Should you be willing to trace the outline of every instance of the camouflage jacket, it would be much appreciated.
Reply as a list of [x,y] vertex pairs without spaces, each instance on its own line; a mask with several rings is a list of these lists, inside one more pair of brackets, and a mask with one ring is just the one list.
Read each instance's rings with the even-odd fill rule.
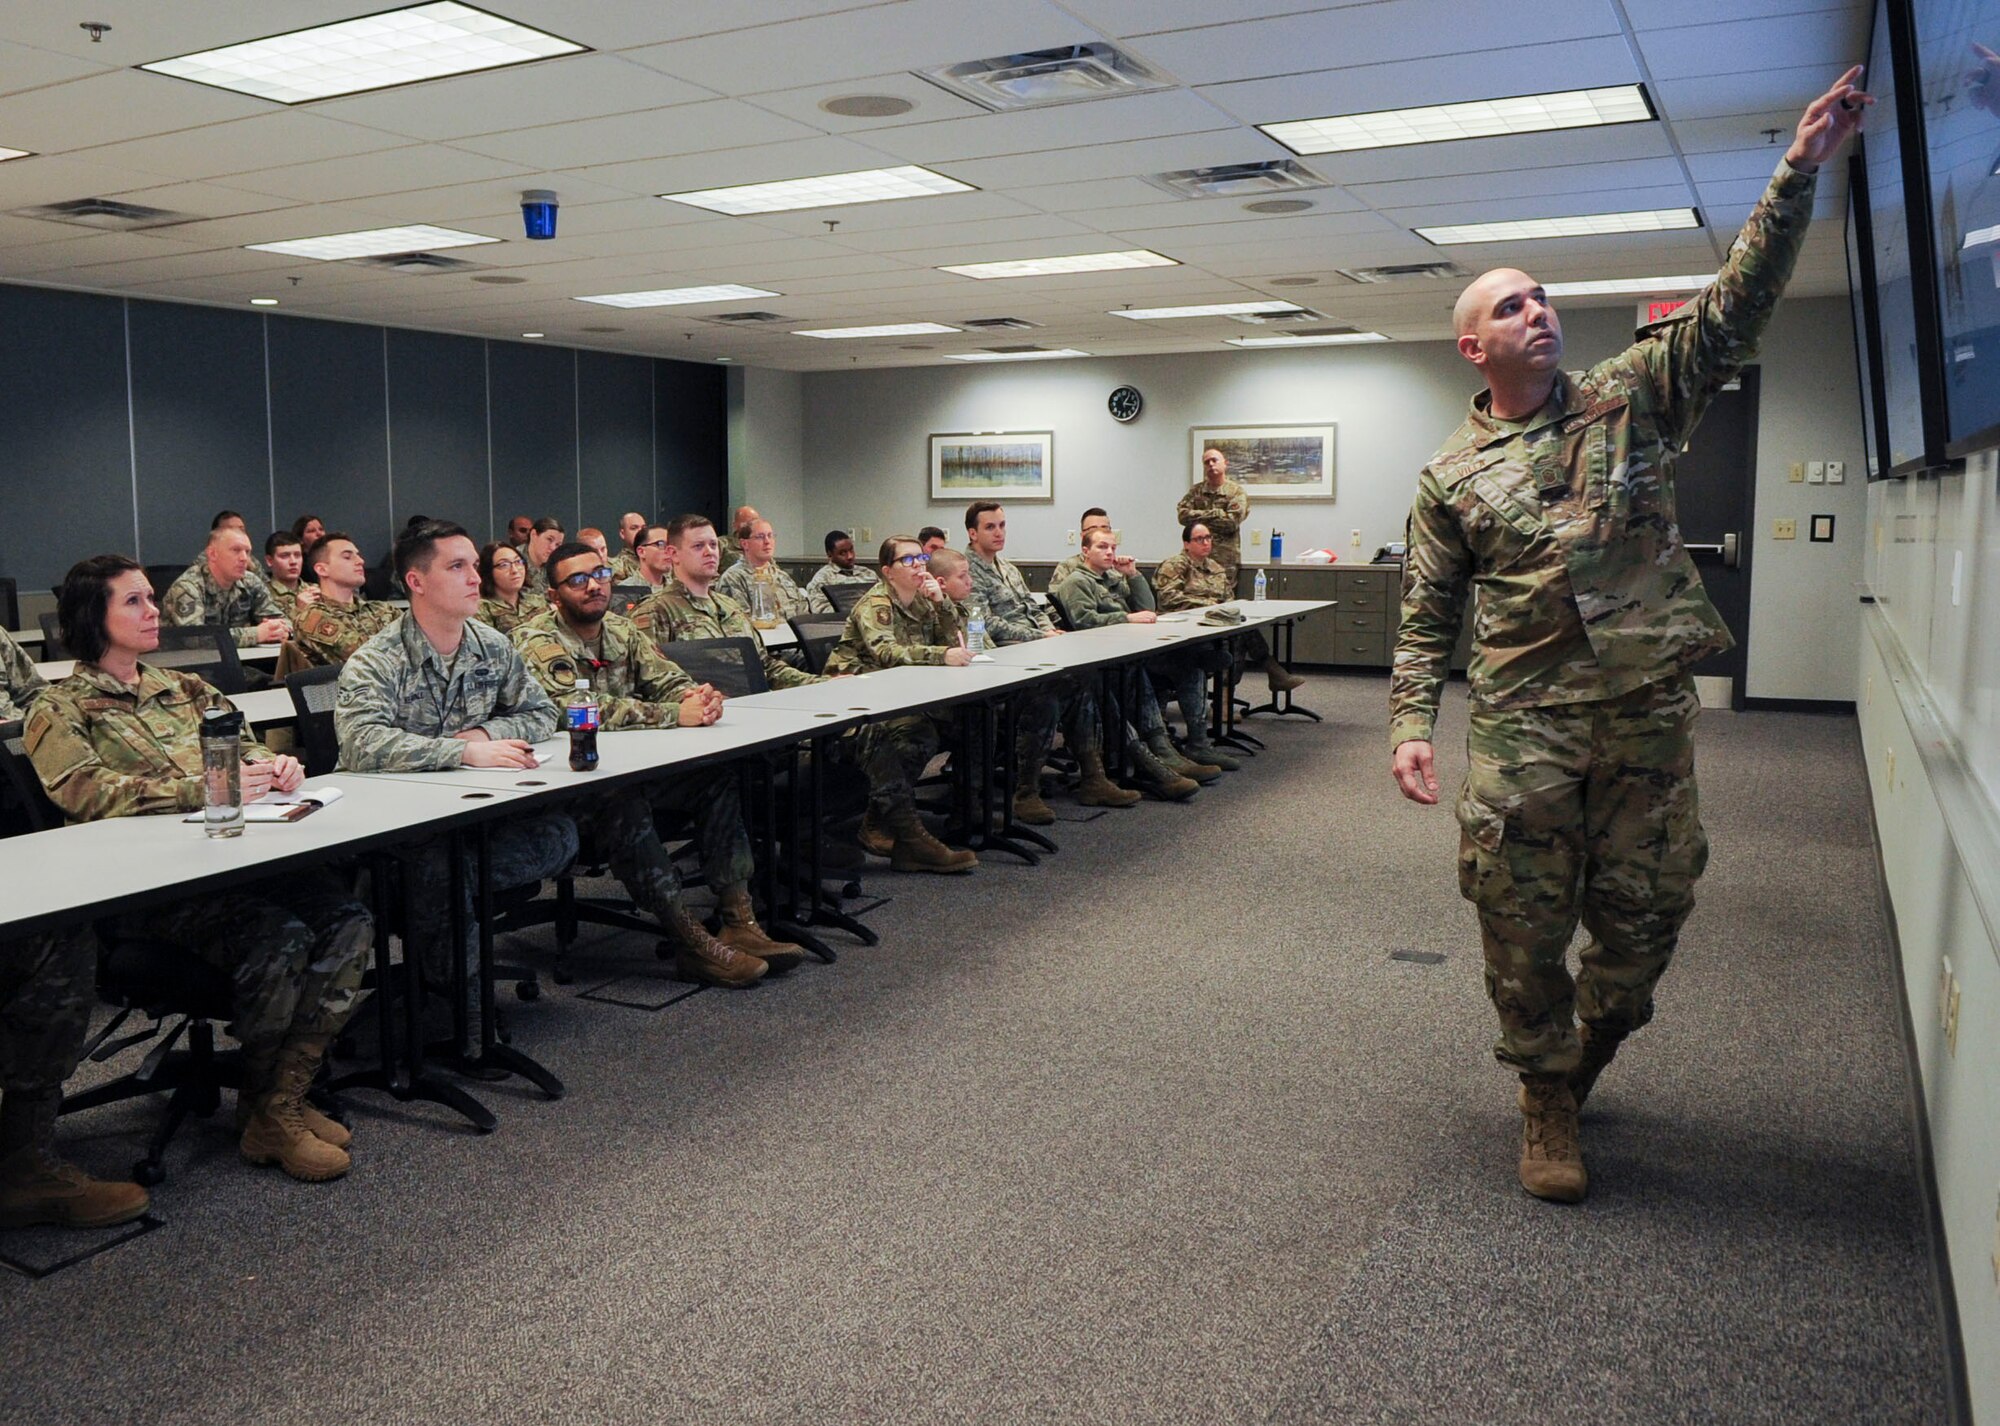
[[338,604],[323,598],[306,608],[296,620],[293,642],[314,665],[325,665],[344,661],[369,639],[401,618],[403,610],[387,602],[369,601],[357,595],[350,604]]
[[1153,581],[1157,609],[1167,612],[1190,609],[1226,602],[1235,597],[1234,583],[1227,569],[1211,557],[1198,562],[1184,552],[1170,557],[1159,566]]
[[621,552],[611,560],[614,584],[627,584],[641,581],[639,558],[633,551],[628,549]]
[[447,660],[427,639],[415,617],[405,617],[369,640],[347,660],[339,677],[334,719],[342,769],[358,772],[409,772],[454,769],[462,765],[465,743],[452,735],[476,727],[493,739],[547,740],[557,731],[559,712],[506,637],[478,620],[467,620],[458,650]]
[[768,685],[772,688],[790,688],[820,682],[822,678],[786,663],[764,647],[743,609],[711,588],[708,596],[696,597],[675,579],[647,600],[632,614],[632,623],[650,638],[663,655],[670,656],[673,641],[718,638],[749,638],[758,646]]
[[256,625],[266,618],[283,617],[264,580],[251,571],[225,592],[215,581],[205,558],[196,562],[173,581],[160,605],[163,621],[171,626],[216,625],[231,629],[237,647],[254,647],[258,643]]
[[481,598],[476,618],[504,634],[511,635],[514,630],[548,607],[545,595],[534,593],[524,586],[516,606],[510,607],[496,598]]
[[1560,374],[1547,405],[1524,421],[1501,421],[1490,415],[1488,392],[1474,398],[1469,417],[1423,469],[1409,521],[1402,609],[1390,693],[1392,744],[1430,737],[1469,589],[1473,598],[1472,695],[1488,708],[1515,708],[1610,699],[1681,670],[1735,642],[1705,593],[1677,526],[1672,464],[1715,393],[1749,360],[1791,272],[1811,215],[1815,179],[1782,163],[1712,283],[1671,317],[1645,328],[1631,348],[1583,372]]
[[740,547],[732,534],[719,533],[719,571],[726,571],[741,560]]
[[1072,628],[1079,630],[1127,622],[1127,614],[1155,608],[1153,593],[1143,575],[1136,573],[1128,578],[1112,570],[1099,574],[1086,567],[1073,574],[1052,591],[1052,596],[1061,607]]
[[721,574],[712,587],[713,591],[724,595],[747,612],[754,608],[753,590],[760,581],[769,588],[775,616],[786,619],[811,611],[829,614],[833,612],[830,600],[817,609],[796,582],[774,559],[760,571],[753,570],[746,561],[740,561]]
[[604,730],[679,727],[679,701],[699,684],[657,650],[649,637],[630,620],[608,612],[603,619],[598,646],[594,651],[550,610],[516,629],[512,639],[532,675],[559,705],[571,695],[579,678],[587,679],[600,704],[600,725]]
[[1027,642],[1044,637],[1057,628],[1048,613],[1036,603],[1025,578],[1014,564],[1003,556],[995,556],[991,563],[968,549],[966,555],[972,574],[974,595],[986,608],[986,638],[996,646]]
[[6,630],[0,630],[0,722],[20,720],[26,716],[27,709],[49,686],[36,670],[33,660]]
[[820,612],[829,613],[837,612],[826,590],[831,586],[840,585],[855,585],[868,586],[876,583],[880,575],[865,570],[859,566],[845,572],[829,561],[815,571],[805,587],[805,593],[811,608]]
[[266,578],[266,585],[273,603],[281,616],[293,622],[295,629],[300,612],[299,596],[301,591],[307,589],[316,589],[315,585],[303,580],[296,587],[288,588],[272,578]]
[[1087,570],[1087,565],[1081,553],[1064,558],[1056,565],[1051,573],[1047,588],[1053,598],[1053,591],[1079,570]]
[[[23,730],[24,746],[47,793],[73,823],[109,817],[199,810],[204,804],[200,723],[205,710],[232,707],[228,699],[196,675],[140,663],[136,690],[95,664],[81,663],[72,675],[50,688],[36,703]],[[257,762],[273,756],[250,735],[246,722],[242,735],[242,758]]]
[[830,654],[824,670],[829,674],[856,674],[905,665],[943,665],[948,649],[958,644],[953,615],[934,602],[918,594],[907,607],[898,603],[886,583],[878,583],[851,610],[840,642]]
[[1225,478],[1219,488],[1211,490],[1205,480],[1196,483],[1178,502],[1177,515],[1183,525],[1197,520],[1208,526],[1214,538],[1211,557],[1233,576],[1239,561],[1240,528],[1249,518],[1250,505],[1247,494],[1239,483]]

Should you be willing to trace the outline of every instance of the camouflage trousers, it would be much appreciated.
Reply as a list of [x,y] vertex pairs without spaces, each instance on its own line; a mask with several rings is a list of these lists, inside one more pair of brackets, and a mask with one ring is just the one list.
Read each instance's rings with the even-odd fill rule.
[[923,714],[891,719],[865,726],[857,736],[858,762],[868,778],[870,810],[878,821],[914,805],[916,783],[941,746],[941,737],[953,731],[953,721],[943,716]]
[[249,1051],[274,1051],[295,1036],[336,1034],[355,1010],[373,941],[373,918],[339,875],[325,869],[120,916],[115,923],[119,934],[163,941],[187,951],[232,977],[234,1019],[228,1031]]
[[1167,731],[1165,720],[1146,668],[1142,667],[1128,680],[1131,670],[1121,667],[1110,670],[1101,706],[1100,728],[1112,719],[1123,718],[1130,722],[1144,739]]
[[652,787],[616,789],[575,812],[578,832],[590,841],[638,906],[657,918],[666,918],[683,897],[682,878],[660,839],[655,824],[655,810],[693,813],[705,880],[715,892],[746,885],[754,873],[754,861],[743,816],[738,775],[732,767],[686,775]]
[[1210,713],[1208,690],[1210,673],[1225,671],[1230,663],[1229,654],[1218,645],[1210,645],[1149,663],[1148,670],[1151,679],[1159,689],[1168,692],[1180,705],[1189,737],[1196,742],[1205,742],[1208,736]]
[[95,995],[96,937],[86,928],[77,928],[0,942],[0,1090],[17,1089],[28,1092],[58,1089],[78,1064]]
[[[1678,674],[1612,700],[1513,710],[1473,708],[1468,739],[1468,774],[1458,802],[1460,890],[1477,907],[1483,939],[1486,987],[1502,1024],[1495,1056],[1523,1073],[1564,1073],[1576,1067],[1579,1050],[1573,1018],[1615,1033],[1634,1031],[1652,1018],[1654,987],[1667,967],[1708,857],[1708,843],[1699,819],[1692,736],[1699,706],[1690,677]],[[1565,959],[1580,916],[1588,936],[1573,979]]]
[[[454,896],[449,842],[442,839],[420,845],[402,855],[407,915],[406,947],[414,946],[427,978],[435,985],[450,984],[451,909]],[[568,816],[558,813],[525,814],[490,824],[487,847],[490,888],[495,892],[535,884],[568,868],[575,860],[578,846],[576,826]],[[468,832],[461,879],[454,893],[463,910],[466,935],[461,951],[466,967],[469,1005],[476,1007],[478,999],[479,928],[476,911],[478,880],[475,838]]]
[[1017,695],[1017,752],[1020,766],[1029,776],[1046,763],[1059,727],[1072,753],[1102,745],[1101,715],[1094,687],[1087,679],[1062,679]]

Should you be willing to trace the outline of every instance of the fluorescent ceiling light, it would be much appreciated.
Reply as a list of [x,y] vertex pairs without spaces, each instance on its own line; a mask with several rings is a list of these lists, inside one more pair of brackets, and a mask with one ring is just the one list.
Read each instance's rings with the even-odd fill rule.
[[1691,208],[1666,209],[1446,226],[1414,229],[1415,234],[1437,245],[1532,240],[1687,229],[1700,227],[1699,215]]
[[729,215],[768,213],[975,191],[972,186],[916,165],[850,172],[807,178],[658,195],[663,199]]
[[445,0],[352,19],[142,65],[142,69],[289,104],[293,104],[583,52],[583,46],[452,0]]
[[1059,257],[945,266],[938,270],[982,280],[986,279],[1054,275],[1178,265],[1178,261],[1147,250],[1131,250]]
[[1550,296],[1619,295],[1642,295],[1679,291],[1697,291],[1714,279],[1713,273],[1665,277],[1614,279],[1543,283],[1543,291]]
[[1280,300],[1261,300],[1229,303],[1145,309],[1128,309],[1112,311],[1110,315],[1136,320],[1158,320],[1203,317],[1272,314],[1305,310],[1296,304]]
[[1341,345],[1383,342],[1391,340],[1382,334],[1370,331],[1315,335],[1285,335],[1224,338],[1226,344],[1247,348],[1267,348],[1324,345]]
[[249,305],[262,306],[274,306],[279,305],[278,299],[263,297],[256,297],[249,299]]
[[931,322],[912,323],[793,331],[793,335],[832,339],[862,338],[951,333],[960,331],[960,328]]
[[585,296],[573,300],[621,308],[634,308],[688,304],[747,298],[779,296],[776,292],[744,285],[721,284],[715,285]]
[[946,359],[961,361],[1026,361],[1086,357],[1091,354],[1077,349],[1046,349],[1027,352],[980,352],[947,354]]
[[419,252],[443,248],[494,243],[501,240],[476,234],[425,225],[411,225],[284,241],[246,245],[247,249],[331,261]]
[[1619,86],[1391,110],[1258,125],[1261,131],[1300,154],[1316,154],[1645,121],[1655,117],[1642,85]]
[[2000,240],[2000,226],[1990,226],[1968,232],[1963,240],[1961,250],[1968,250]]
[[20,150],[11,148],[0,147],[0,162],[28,156],[32,156],[31,151]]

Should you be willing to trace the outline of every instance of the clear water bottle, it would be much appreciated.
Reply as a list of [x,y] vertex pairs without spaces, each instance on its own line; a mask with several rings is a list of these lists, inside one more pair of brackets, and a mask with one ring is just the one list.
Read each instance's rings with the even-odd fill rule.
[[565,705],[564,723],[569,735],[570,747],[569,763],[572,770],[579,772],[594,771],[598,765],[597,735],[600,727],[600,706],[587,680],[578,680]]
[[212,709],[203,714],[200,734],[203,768],[205,835],[214,838],[236,837],[242,834],[244,817],[240,767],[241,763],[243,716],[238,710]]
[[761,576],[753,580],[751,617],[754,627],[764,629],[775,627],[777,621],[775,593],[769,580]]
[[1266,599],[1268,586],[1266,572],[1260,567],[1255,574],[1253,585],[1253,599],[1258,602],[1262,602]]
[[977,656],[983,653],[986,645],[986,623],[982,606],[974,605],[968,619],[966,633],[966,645],[971,655]]

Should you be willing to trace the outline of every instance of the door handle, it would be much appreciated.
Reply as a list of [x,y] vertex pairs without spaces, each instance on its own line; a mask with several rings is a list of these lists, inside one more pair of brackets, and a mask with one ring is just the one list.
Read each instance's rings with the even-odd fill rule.
[[1738,532],[1727,532],[1720,543],[1686,543],[1684,547],[1690,554],[1695,552],[1720,554],[1724,568],[1733,569],[1739,567],[1740,553],[1740,538]]

